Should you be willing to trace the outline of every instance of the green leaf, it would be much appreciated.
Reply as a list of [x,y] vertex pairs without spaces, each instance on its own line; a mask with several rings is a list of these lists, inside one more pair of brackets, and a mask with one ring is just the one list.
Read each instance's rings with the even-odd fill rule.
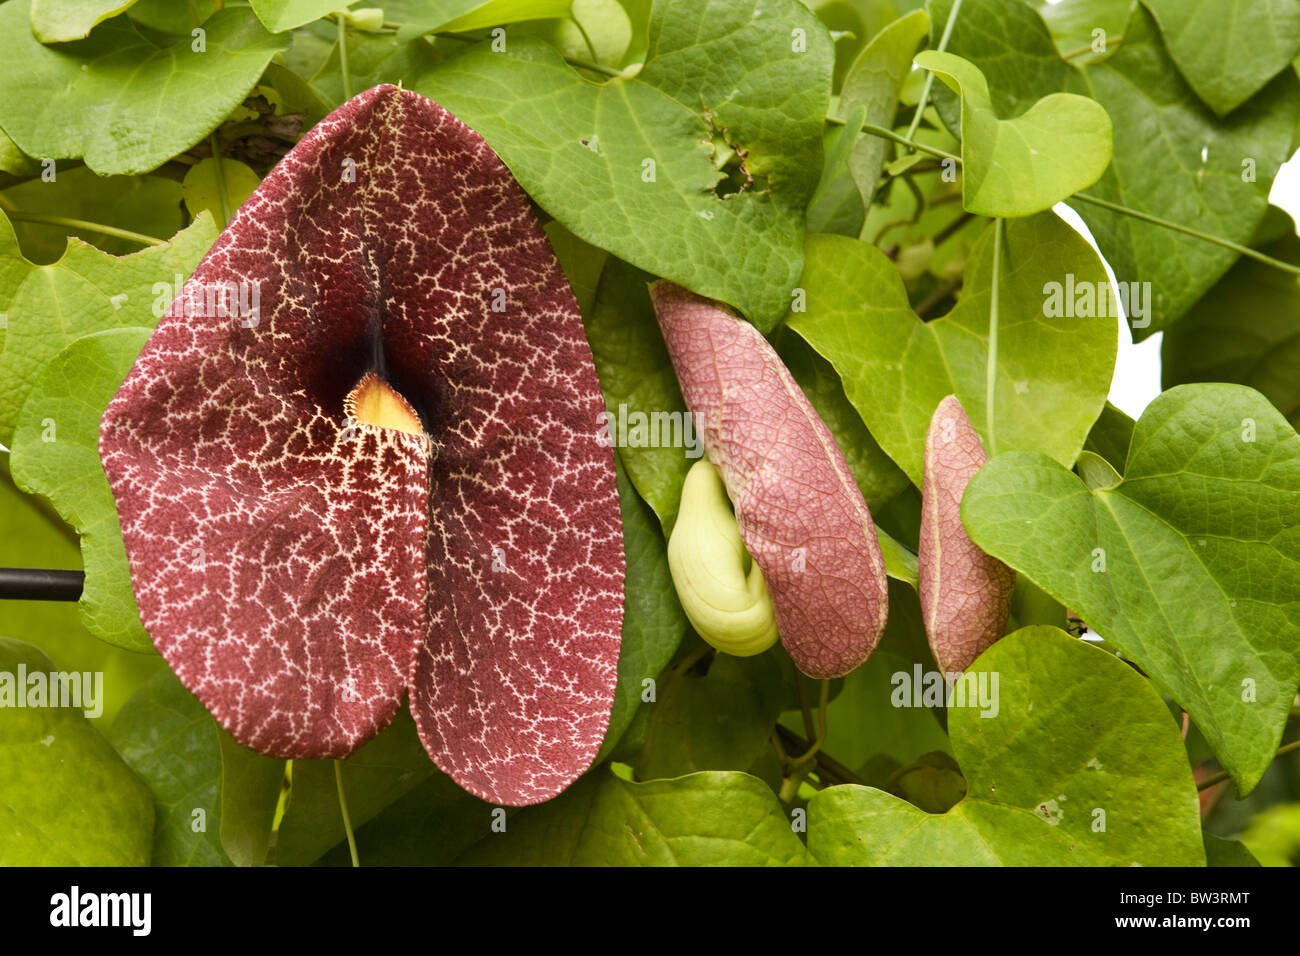
[[602,748],[593,762],[598,763],[612,750],[624,733],[643,699],[645,679],[654,680],[671,660],[686,632],[686,618],[676,595],[667,561],[665,542],[653,513],[637,494],[620,463],[616,460],[626,562],[624,618],[618,667],[618,678],[609,726]]
[[649,734],[635,769],[639,780],[676,777],[699,770],[735,770],[749,768],[769,744],[769,738],[781,712],[785,695],[785,678],[777,656],[772,652],[742,659],[719,652],[703,678],[673,673],[666,675],[659,688],[657,700],[651,712]]
[[[563,62],[554,49],[531,38],[509,39],[504,53],[493,52],[490,42],[476,46],[420,77],[412,86],[445,106],[484,136],[532,198],[576,235],[643,269],[738,308],[766,332],[786,309],[801,268],[804,210],[822,169],[822,132],[828,100],[833,51],[825,29],[795,0],[748,0],[702,4],[688,0],[667,0],[654,4],[647,60],[637,76],[593,84]],[[726,156],[735,168],[715,168]]]
[[916,64],[937,74],[950,88],[962,95],[963,205],[968,212],[993,217],[1019,217],[1040,212],[1096,182],[1110,162],[1112,150],[1112,126],[1106,111],[1090,98],[1068,94],[1050,94],[1013,119],[1000,119],[995,111],[983,73],[971,63],[950,53],[928,50],[917,55]]
[[945,814],[930,814],[879,790],[855,786],[834,786],[815,795],[808,804],[808,849],[821,863],[833,865],[1204,865],[1197,796],[1177,725],[1152,686],[1123,662],[1052,627],[1025,628],[1000,640],[977,659],[964,680],[985,682],[987,707],[953,706],[947,712],[952,750],[968,783],[968,795]]
[[552,220],[543,227],[578,302],[580,312],[584,317],[589,316],[594,306],[601,277],[610,257],[606,251],[583,241],[564,228],[558,221]]
[[[355,832],[360,859],[364,866],[446,866],[491,831],[495,806],[460,788],[447,774],[435,773]],[[351,866],[350,854],[345,843],[340,843],[319,861],[320,865]]]
[[56,43],[85,38],[94,26],[132,6],[137,0],[32,0],[30,14],[31,30],[42,43]]
[[18,708],[12,699],[0,708],[0,866],[141,866],[149,863],[154,821],[153,799],[148,788],[139,780],[76,706],[49,706],[49,693],[43,693],[44,705],[34,706],[32,675],[44,675],[46,688],[55,666],[38,648],[0,637],[0,681],[9,682],[11,694],[21,666],[28,685],[19,691],[29,706]]
[[237,866],[261,866],[266,862],[276,813],[285,776],[285,760],[262,755],[240,744],[223,728],[217,726],[216,730],[221,762],[220,844],[230,860]]
[[[1251,386],[1265,395],[1294,426],[1300,426],[1300,283],[1295,276],[1244,256],[1176,325],[1165,332],[1161,348],[1162,387],[1197,382],[1229,382]],[[1300,240],[1293,232],[1286,238],[1263,246],[1262,252],[1300,266]]]
[[1252,789],[1273,758],[1300,678],[1300,652],[1294,640],[1300,620],[1300,437],[1261,394],[1236,385],[1187,385],[1167,391],[1150,404],[1135,428],[1121,484],[1093,491],[1058,464],[1030,451],[996,456],[966,487],[961,515],[972,538],[982,548],[1028,576],[1142,668],[1189,713],[1244,793]]
[[1104,459],[1115,469],[1122,469],[1127,458],[1135,422],[1124,412],[1108,401],[1090,431],[1084,448]]
[[[987,343],[992,266],[992,235],[987,229],[972,253],[960,302],[946,317],[923,323],[911,309],[901,278],[891,261],[872,245],[838,236],[810,236],[802,286],[807,291],[806,312],[790,314],[786,322],[831,362],[842,378],[846,394],[877,441],[917,486],[921,485],[925,434],[935,407],[947,395],[956,393],[990,452],[986,408]],[[1046,285],[1073,276],[1076,286],[1108,282],[1102,264],[1086,241],[1055,215],[1050,213],[1006,223],[1001,285],[996,413],[996,450],[1036,449],[1070,466],[1104,404],[1114,364],[1116,341],[1113,319],[1048,317]]]
[[1245,845],[1240,841],[1224,839],[1206,832],[1203,837],[1208,866],[1221,868],[1226,867],[1260,867],[1260,863]]
[[[76,239],[69,239],[64,255],[51,266],[35,266],[22,256],[9,221],[0,214],[0,315],[5,315],[0,342],[0,444],[10,445],[18,413],[41,366],[76,338],[89,333],[119,327],[154,327],[182,281],[194,268],[218,235],[211,217],[202,216],[166,244],[118,258],[106,254]],[[154,288],[161,283],[172,284],[166,294]]]
[[757,778],[737,772],[702,772],[672,780],[631,783],[604,771],[586,775],[555,800],[510,817],[505,832],[490,833],[457,860],[477,865],[586,866],[783,866],[804,864],[807,854],[771,790]]
[[337,10],[346,8],[355,4],[358,0],[250,0],[251,7],[266,29],[272,33],[279,33],[299,27],[326,16]]
[[[925,11],[915,11],[890,24],[871,40],[854,61],[845,78],[841,92],[840,111],[846,114],[855,106],[866,107],[866,122],[892,129],[902,87],[910,73],[914,56],[929,34],[930,22]],[[865,135],[858,138],[847,163],[865,206],[871,204],[889,146],[888,141],[878,136]]]
[[[964,5],[948,50],[973,62],[987,77],[995,108],[1001,116],[1015,116],[1044,95],[1064,91],[1091,96],[1106,110],[1116,129],[1151,131],[1115,139],[1112,164],[1088,194],[1246,245],[1266,211],[1270,183],[1291,152],[1291,139],[1300,118],[1300,81],[1287,70],[1242,108],[1221,121],[1182,79],[1161,43],[1156,25],[1144,8],[1137,6],[1116,51],[1101,62],[1077,68],[1062,61],[1040,16],[1022,0],[984,0]],[[1132,328],[1137,341],[1176,321],[1236,261],[1235,251],[1078,201],[1071,204],[1079,211],[1121,283],[1146,283],[1150,313]],[[944,22],[953,0],[929,0],[932,22]],[[935,96],[947,123],[954,125],[957,110],[954,98]]]
[[884,452],[865,426],[860,415],[845,395],[843,384],[832,366],[799,336],[785,334],[779,341],[778,354],[807,396],[814,409],[830,429],[849,466],[869,508],[877,510],[908,486],[908,478]]
[[[436,769],[420,741],[408,709],[403,708],[389,727],[342,762],[342,771],[350,818],[355,829],[433,774]],[[308,865],[345,837],[333,760],[293,760],[289,803],[277,832],[276,864],[285,866]]]
[[[1037,12],[1046,24],[1061,56],[1077,66],[1102,60],[1119,48],[1121,42],[1132,8],[1132,0],[1060,0],[1060,2],[1044,2],[1036,7]],[[1100,38],[1096,33],[1097,29],[1102,31]]]
[[198,162],[186,173],[182,186],[182,196],[191,216],[196,217],[206,209],[218,223],[226,221],[221,195],[224,182],[225,202],[224,207],[232,215],[260,184],[260,179],[254,170],[239,160],[207,158]]
[[1294,866],[1296,860],[1300,858],[1300,802],[1289,802],[1268,807],[1254,816],[1242,837],[1250,856],[1263,866]]
[[40,165],[33,159],[25,154],[1,128],[0,131],[0,173],[10,173],[17,176],[31,176],[40,171]]
[[[155,175],[105,177],[96,174],[84,165],[58,171],[53,182],[36,178],[14,185],[3,192],[3,198],[23,213],[84,220],[116,227],[160,239],[176,235],[187,223],[181,208],[181,190],[179,182]],[[36,264],[54,263],[64,254],[70,235],[113,255],[128,255],[142,249],[138,241],[108,235],[92,230],[35,222],[13,222],[13,228],[24,256]]]
[[[429,43],[422,39],[400,43],[393,35],[350,31],[347,46],[350,87],[352,95],[382,83],[403,83],[426,72],[438,61],[439,55]],[[291,68],[310,80],[311,87],[333,108],[348,98],[343,81],[336,25],[324,20],[292,33],[294,50],[311,51],[311,65],[294,63],[287,54],[284,58]]]
[[1160,27],[1164,42],[1184,79],[1216,113],[1223,116],[1242,104],[1286,67],[1300,52],[1300,0],[1142,0]]
[[386,17],[402,24],[397,36],[401,42],[435,30],[442,32],[467,32],[502,24],[559,17],[568,17],[575,0],[392,0],[384,6]]
[[15,484],[25,492],[41,495],[80,535],[86,582],[79,604],[83,623],[92,634],[112,644],[134,650],[152,650],[152,641],[141,623],[132,588],[130,572],[114,500],[99,460],[99,420],[150,335],[150,329],[124,328],[101,332],[79,338],[40,369],[20,414],[12,441],[11,464]]
[[247,9],[225,8],[204,22],[205,52],[195,52],[188,34],[161,48],[145,37],[128,17],[118,17],[100,26],[89,38],[47,48],[30,33],[27,4],[17,1],[0,5],[0,34],[8,37],[7,68],[0,80],[0,124],[26,154],[40,158],[84,158],[87,165],[100,174],[146,172],[192,146],[217,127],[251,90],[274,54],[286,48],[288,39],[269,36]]
[[178,35],[189,35],[195,24],[195,18],[202,24],[213,14],[216,0],[186,0],[182,4],[172,0],[136,0],[128,9],[128,16],[136,22],[156,31]]
[[[107,728],[128,699],[166,664],[155,654],[133,653],[96,639],[82,625],[77,604],[67,602],[5,600],[0,635],[35,645],[66,670],[103,673],[102,715],[90,719],[102,728]],[[80,550],[76,534],[35,497],[21,494],[9,479],[5,456],[0,456],[0,567],[28,567],[81,570]]]
[[221,866],[231,864],[221,847],[221,760],[216,723],[202,705],[169,671],[163,670],[131,698],[112,725],[110,741],[129,767],[148,785],[154,796],[155,814],[152,862],[153,866]]
[[693,461],[685,448],[641,443],[640,433],[634,431],[638,416],[662,413],[684,417],[687,410],[646,289],[652,277],[615,258],[604,268],[592,310],[582,315],[610,418],[611,437],[623,436],[627,423],[627,440],[618,444],[618,454],[633,485],[658,515],[666,536],[675,522],[685,475]]

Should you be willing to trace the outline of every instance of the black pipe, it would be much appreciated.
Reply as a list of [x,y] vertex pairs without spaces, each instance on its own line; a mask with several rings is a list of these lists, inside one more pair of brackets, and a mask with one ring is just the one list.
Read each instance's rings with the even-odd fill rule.
[[84,583],[84,571],[19,568],[0,568],[0,599],[60,601],[77,601],[82,594]]

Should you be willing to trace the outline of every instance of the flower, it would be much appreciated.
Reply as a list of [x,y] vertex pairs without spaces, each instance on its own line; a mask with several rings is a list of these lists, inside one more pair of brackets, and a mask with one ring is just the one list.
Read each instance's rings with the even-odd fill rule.
[[496,803],[521,805],[550,799],[587,768],[602,742],[614,693],[623,608],[624,553],[613,456],[597,439],[602,397],[575,300],[526,197],[481,137],[435,103],[417,94],[382,84],[348,101],[305,136],[243,205],[171,306],[104,415],[99,450],[118,508],[142,621],[177,676],[238,741],[265,754],[288,758],[344,757],[392,721],[406,693],[423,743],[435,762],[467,790]]

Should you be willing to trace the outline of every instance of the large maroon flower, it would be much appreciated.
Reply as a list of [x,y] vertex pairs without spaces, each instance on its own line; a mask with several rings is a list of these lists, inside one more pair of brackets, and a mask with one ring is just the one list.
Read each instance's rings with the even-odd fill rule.
[[553,797],[587,767],[603,740],[614,690],[622,620],[624,557],[612,451],[598,443],[601,394],[575,300],[521,189],[481,138],[434,102],[385,84],[354,97],[312,130],[249,198],[178,296],[103,417],[100,453],[116,499],[142,620],[173,670],[237,740],[266,754],[296,758],[345,757],[391,722],[407,689],[422,740],[434,760],[467,789],[493,802],[521,805]]

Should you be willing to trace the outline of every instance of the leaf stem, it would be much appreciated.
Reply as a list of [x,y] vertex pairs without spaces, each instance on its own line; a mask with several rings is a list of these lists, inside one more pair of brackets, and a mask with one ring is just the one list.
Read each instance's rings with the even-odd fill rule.
[[[920,98],[907,133],[907,139],[912,140],[918,128],[929,99],[935,74],[930,71],[926,71],[926,75]],[[942,35],[937,50],[941,52],[945,50],[955,26],[956,20],[962,4],[962,0],[954,0]]]
[[356,843],[347,804],[342,773],[342,761],[335,758],[333,762],[341,812],[348,843],[352,866],[356,868],[360,866]]
[[[863,786],[869,786],[866,781],[824,751],[818,751],[815,755],[816,769],[819,777],[825,782],[832,781],[844,784],[853,784]],[[790,750],[810,750],[810,743],[779,723],[775,728],[777,737],[781,738]]]
[[218,134],[215,129],[210,136],[210,146],[216,169],[215,175],[222,218],[220,229],[224,230],[229,223],[231,216],[228,191],[224,171],[224,161],[220,152],[220,143]]
[[60,226],[72,229],[91,231],[151,246],[164,245],[166,241],[131,231],[107,225],[79,219],[18,211],[7,211],[6,214],[11,221]]
[[821,683],[818,713],[820,731],[816,739],[804,753],[793,762],[796,767],[814,758],[824,743],[828,733],[828,698],[830,681],[824,678]]
[[994,225],[994,236],[989,327],[988,357],[986,367],[986,436],[988,444],[988,453],[990,458],[996,456],[995,405],[997,375],[1000,277],[1004,224],[1005,219],[997,218]]
[[1076,193],[1071,197],[1097,206],[1206,241],[1237,252],[1243,255],[1292,274],[1300,275],[1300,267],[1266,255],[1250,247],[1167,220],[1162,219],[1143,212],[1082,193]]
[[352,99],[351,81],[349,71],[347,55],[347,34],[346,15],[342,10],[336,14],[338,29],[337,45],[339,52],[341,77],[344,93],[344,101]]
[[[878,136],[909,147],[916,151],[923,152],[940,158],[949,159],[961,163],[961,157],[941,149],[918,142],[885,127],[865,121],[862,125],[863,132]],[[844,121],[836,118],[828,117],[828,121],[842,125]]]

